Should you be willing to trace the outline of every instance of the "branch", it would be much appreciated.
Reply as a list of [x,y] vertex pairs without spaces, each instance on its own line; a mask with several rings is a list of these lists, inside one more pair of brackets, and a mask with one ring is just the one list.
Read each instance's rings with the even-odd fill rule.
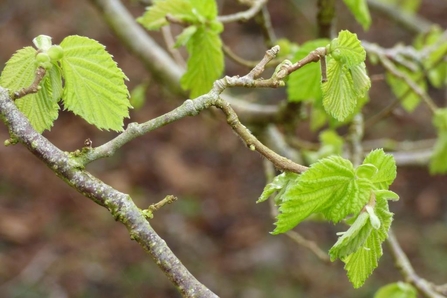
[[[176,62],[135,22],[134,18],[119,0],[90,0],[97,8],[108,25],[115,33],[119,39],[144,65],[149,72],[153,74],[156,80],[166,87],[172,92],[183,97],[187,97],[187,92],[182,89],[179,82],[184,70],[176,64]],[[223,98],[231,103],[238,112],[241,119],[248,123],[252,121],[259,122],[268,122],[277,117],[278,108],[272,104],[268,106],[246,102],[227,95],[222,95]]]
[[240,21],[247,21],[252,18],[261,11],[264,5],[266,5],[267,1],[268,0],[253,0],[251,6],[248,10],[225,16],[220,16],[218,17],[218,21],[225,23]]
[[39,85],[46,73],[46,71],[42,66],[38,67],[35,74],[35,78],[33,82],[29,87],[23,88],[19,90],[14,92],[12,96],[12,100],[16,100],[17,99],[25,96],[29,94],[36,93],[39,91]]
[[386,17],[392,21],[397,23],[412,33],[417,34],[427,32],[431,29],[432,23],[425,19],[414,14],[411,14],[400,9],[397,6],[391,5],[385,2],[376,0],[368,0],[368,6],[373,10],[381,14]]
[[434,298],[445,298],[446,296],[441,295],[434,290],[434,285],[430,283],[426,280],[418,276],[414,270],[410,262],[400,246],[391,229],[389,232],[388,243],[397,268],[399,269],[406,282],[410,283],[416,287],[420,293],[422,293],[425,297]]
[[194,277],[171,251],[164,240],[153,230],[141,211],[134,203],[128,194],[121,193],[84,170],[83,166],[75,161],[69,154],[65,153],[56,147],[44,137],[34,130],[27,119],[17,108],[8,94],[7,90],[0,87],[0,117],[8,128],[10,133],[32,153],[43,162],[69,185],[88,198],[108,209],[115,218],[126,226],[132,239],[138,242],[152,257],[160,268],[173,284],[177,287],[184,297],[218,297],[198,281]]

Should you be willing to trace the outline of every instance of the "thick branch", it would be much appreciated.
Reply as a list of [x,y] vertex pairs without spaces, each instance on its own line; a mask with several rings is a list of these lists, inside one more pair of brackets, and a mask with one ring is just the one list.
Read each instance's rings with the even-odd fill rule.
[[177,287],[184,297],[218,297],[199,282],[195,278],[183,265],[167,246],[165,241],[158,236],[140,210],[133,202],[129,195],[119,192],[93,176],[71,158],[70,155],[60,150],[45,138],[34,130],[24,115],[18,110],[8,94],[7,90],[0,87],[0,116],[12,135],[21,143],[27,147],[29,151],[41,160],[64,181],[82,194],[109,210],[114,217],[125,225],[129,231],[131,238],[139,243],[152,257],[171,282]]

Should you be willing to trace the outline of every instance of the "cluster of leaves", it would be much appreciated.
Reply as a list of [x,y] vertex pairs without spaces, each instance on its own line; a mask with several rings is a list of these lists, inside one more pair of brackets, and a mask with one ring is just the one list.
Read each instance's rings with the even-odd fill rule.
[[399,196],[388,189],[396,176],[396,166],[392,156],[379,149],[371,152],[358,167],[354,168],[350,161],[335,155],[324,158],[313,164],[307,171],[300,175],[292,173],[282,173],[266,186],[258,202],[266,201],[276,191],[275,201],[279,206],[279,213],[273,234],[283,233],[293,228],[313,214],[322,214],[326,220],[337,223],[343,220],[350,225],[349,229],[341,235],[329,252],[332,261],[339,258],[344,262],[349,279],[356,288],[361,286],[376,267],[382,254],[381,244],[387,237],[393,216],[388,207],[388,199],[397,200]]
[[207,92],[211,89],[213,82],[221,76],[224,69],[224,63],[222,47],[222,42],[220,38],[220,34],[223,30],[223,25],[217,19],[217,8],[216,1],[190,0],[155,0],[147,10],[144,15],[136,20],[149,30],[157,30],[166,25],[168,25],[167,16],[186,27],[177,37],[175,47],[185,46],[189,54],[189,58],[187,62],[187,69],[181,80],[181,84],[184,89],[190,90],[190,96],[194,98]]
[[51,37],[42,35],[33,40],[37,50],[32,47],[26,47],[17,51],[7,63],[0,77],[0,85],[13,91],[30,86],[34,79],[37,68],[42,67],[47,71],[39,86],[40,90],[34,94],[30,94],[18,99],[16,103],[18,107],[27,117],[34,128],[39,132],[50,129],[58,116],[59,110],[59,101],[62,100],[65,108],[80,116],[90,123],[101,129],[121,131],[123,126],[123,119],[129,115],[128,110],[131,106],[128,99],[129,94],[124,81],[126,77],[103,46],[96,41],[85,37],[77,36],[69,36],[64,39],[59,46],[52,45]]
[[[329,121],[336,125],[343,121],[349,121],[354,113],[360,109],[366,101],[367,92],[372,84],[366,72],[365,61],[366,55],[365,51],[357,37],[357,35],[344,30],[339,33],[338,37],[330,41],[326,39],[320,39],[308,42],[302,45],[294,54],[294,60],[300,60],[316,48],[321,47],[326,47],[327,57],[327,82],[320,82],[321,75],[319,66],[315,64],[307,65],[298,71],[290,75],[287,87],[288,97],[290,101],[304,101],[309,102],[313,105],[311,125],[312,129],[317,129]],[[325,113],[321,113],[322,108],[335,119],[332,120],[327,117]]]

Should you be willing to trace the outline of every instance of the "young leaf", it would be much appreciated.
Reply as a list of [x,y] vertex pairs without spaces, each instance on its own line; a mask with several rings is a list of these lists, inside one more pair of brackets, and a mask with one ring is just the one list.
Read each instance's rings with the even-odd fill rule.
[[342,121],[346,118],[351,115],[355,108],[357,103],[357,90],[355,89],[353,80],[349,68],[345,65],[334,59],[330,59],[328,63],[327,74],[328,81],[321,84],[323,95],[323,105],[326,111],[336,119]]
[[181,46],[185,46],[192,36],[196,33],[198,27],[193,25],[186,28],[177,36],[176,41],[174,45],[175,48],[177,48]]
[[344,0],[344,2],[354,16],[357,21],[357,22],[361,24],[364,30],[368,30],[369,27],[371,23],[371,17],[368,8],[366,0]]
[[148,7],[147,11],[141,17],[137,18],[137,22],[143,25],[146,29],[151,30],[157,30],[164,26],[168,24],[166,17],[169,14],[178,19],[187,23],[193,23],[198,22],[197,15],[193,11],[193,6],[190,0],[154,0],[152,6]]
[[314,213],[322,213],[330,221],[337,222],[344,218],[349,214],[355,214],[359,212],[364,205],[368,202],[371,191],[371,186],[363,179],[355,177],[354,169],[350,161],[337,156],[331,156],[320,160],[314,164],[305,172],[300,176],[296,184],[288,186],[283,195],[284,199],[279,209],[280,213],[277,218],[276,227],[272,234],[279,234],[291,229],[309,216]]
[[30,86],[34,79],[35,75],[36,68],[35,61],[35,56],[37,51],[31,47],[25,47],[25,48],[18,50],[6,63],[5,67],[2,72],[0,78],[0,85],[5,88],[7,88],[12,92],[17,91],[23,88]]
[[366,212],[362,212],[357,218],[351,227],[345,232],[343,234],[333,246],[330,250],[329,253],[332,262],[333,261],[339,258],[343,258],[351,254],[359,249],[364,243],[369,236],[372,230],[372,227],[369,220],[369,214]]
[[364,62],[366,57],[366,53],[360,42],[357,37],[357,35],[350,32],[346,30],[339,31],[338,37],[332,40],[329,47],[329,54],[336,60],[347,66],[349,68]]
[[382,287],[375,293],[374,298],[417,298],[417,292],[415,288],[410,284],[402,282],[398,282],[396,283],[392,283]]
[[218,13],[217,8],[217,2],[214,0],[190,0],[190,1],[192,5],[196,10],[198,14],[199,14],[208,20],[212,20],[216,18]]
[[370,164],[374,166],[378,170],[376,174],[371,177],[371,181],[377,189],[381,190],[385,190],[389,187],[396,177],[396,166],[394,158],[391,154],[387,154],[381,149],[377,149],[370,152],[364,159],[363,164]]
[[379,229],[372,229],[370,234],[362,246],[358,250],[344,258],[340,258],[345,262],[345,268],[349,279],[355,288],[359,288],[371,274],[374,269],[378,266],[378,259],[383,255],[381,243],[388,237],[388,232],[391,225],[393,214],[388,209],[388,202],[383,199],[376,199],[376,205],[374,210],[381,225]]
[[[300,69],[290,74],[287,84],[288,101],[297,101],[320,98],[322,94],[320,86],[321,78],[321,73],[319,63],[311,63]],[[305,57],[312,51],[319,47],[325,47],[330,41],[326,39],[320,39],[304,43],[298,50],[294,56],[292,61],[298,61]]]
[[63,96],[63,100],[65,108],[84,118],[86,121],[96,126],[100,129],[122,131],[123,123],[123,118],[130,116],[128,110],[131,106],[128,99],[129,93],[124,81],[126,78],[123,72],[119,69],[109,53],[105,50],[104,46],[100,44],[96,41],[85,37],[77,36],[69,36],[64,39],[60,45],[64,50],[64,56],[61,60],[61,62],[65,84]]
[[59,98],[53,95],[52,81],[51,77],[47,75],[40,84],[41,88],[37,93],[28,95],[24,97],[20,98],[15,102],[17,106],[29,120],[35,130],[40,133],[51,128],[55,119],[57,119],[59,110],[59,106],[57,102]]
[[366,72],[366,67],[364,62],[361,63],[353,66],[349,68],[353,81],[354,88],[357,96],[359,98],[365,97],[365,96],[367,92],[370,88],[371,86],[371,82],[369,77]]
[[187,63],[187,70],[181,79],[182,88],[191,90],[190,98],[194,98],[207,92],[211,89],[213,82],[221,76],[224,68],[223,57],[223,53],[221,48],[222,44],[219,34],[220,33],[205,27],[201,25],[191,37],[186,44],[188,52],[190,56]]
[[[60,97],[62,85],[61,84],[60,74],[57,74],[58,70],[56,65],[48,71],[40,84],[41,88],[37,93],[28,95],[19,99],[15,102],[18,108],[29,120],[31,124],[38,132],[42,132],[47,129],[51,128],[53,121],[57,118],[59,106],[57,105],[57,101]],[[36,65],[35,60],[36,50],[31,47],[26,47],[16,52],[7,63],[0,77],[0,85],[13,91],[17,91],[22,88],[30,86],[35,77]]]
[[274,178],[272,182],[266,185],[260,197],[256,202],[257,203],[263,202],[265,201],[275,192],[285,188],[291,181],[295,181],[299,176],[295,173],[289,172],[284,172]]

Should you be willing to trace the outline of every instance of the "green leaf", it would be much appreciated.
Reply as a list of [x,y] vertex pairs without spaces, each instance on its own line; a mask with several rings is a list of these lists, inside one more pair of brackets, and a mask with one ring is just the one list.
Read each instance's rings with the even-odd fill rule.
[[138,85],[131,91],[130,98],[130,102],[132,106],[133,106],[135,110],[138,110],[142,108],[146,100],[146,92],[149,85],[149,84],[148,80]]
[[147,11],[141,17],[137,18],[137,22],[143,25],[146,29],[151,30],[157,30],[162,27],[168,24],[168,22],[166,19],[166,15],[169,14],[178,19],[184,22],[192,24],[198,22],[198,17],[193,11],[193,6],[190,0],[154,0],[152,6],[148,7]]
[[366,57],[366,53],[360,42],[357,37],[357,35],[350,32],[346,30],[339,31],[338,37],[332,40],[329,47],[329,54],[336,60],[345,65],[349,68],[364,62]]
[[263,202],[267,200],[274,192],[284,189],[291,181],[295,181],[299,176],[295,173],[289,172],[284,172],[274,178],[272,182],[266,185],[260,197],[256,202],[257,203]]
[[399,200],[399,196],[395,193],[393,191],[385,190],[374,190],[374,194],[377,200],[381,199],[384,200],[390,200],[395,201]]
[[331,261],[348,256],[359,249],[363,245],[370,234],[372,230],[372,227],[369,220],[369,214],[363,211],[356,219],[349,229],[345,232],[342,235],[330,250],[329,253]]
[[378,172],[378,170],[374,165],[366,163],[366,164],[359,165],[356,169],[356,176],[358,177],[370,179]]
[[410,284],[402,282],[398,282],[396,283],[392,283],[382,287],[375,293],[374,298],[417,298],[417,292],[415,288]]
[[[320,84],[321,80],[321,72],[319,63],[311,63],[289,75],[287,83],[287,92],[289,101],[297,101],[320,98],[322,96]],[[320,39],[304,43],[295,54],[292,60],[294,61],[298,61],[307,56],[312,51],[319,47],[325,47],[330,41],[326,39]]]
[[371,82],[369,77],[366,72],[366,67],[364,62],[363,62],[358,65],[355,65],[349,68],[353,81],[354,88],[357,96],[359,98],[365,97],[366,94],[368,90],[369,90],[371,86]]
[[26,87],[30,86],[34,80],[36,68],[35,61],[35,56],[37,52],[34,48],[30,47],[25,47],[25,48],[18,50],[6,63],[5,67],[2,72],[0,78],[0,85],[9,89],[12,93]]
[[184,29],[177,37],[174,47],[177,48],[181,46],[185,46],[192,36],[196,33],[197,29],[197,26],[192,25]]
[[187,70],[181,79],[181,84],[184,89],[191,90],[190,98],[194,98],[208,92],[212,87],[214,81],[220,77],[224,68],[223,57],[223,53],[221,48],[222,44],[219,34],[220,33],[207,28],[200,26],[192,37],[186,42],[187,50],[190,56],[187,63]]
[[327,74],[328,81],[321,84],[323,95],[323,105],[327,113],[331,115],[337,120],[342,121],[346,118],[351,115],[355,108],[357,103],[357,94],[351,74],[347,66],[339,62],[334,59],[330,59],[328,63]]
[[50,76],[46,75],[40,85],[41,89],[35,94],[31,94],[16,100],[16,104],[18,107],[29,120],[35,130],[40,133],[51,128],[55,119],[57,119],[59,110],[59,106],[57,102],[59,98],[57,96],[53,96],[52,81]]
[[90,123],[101,129],[123,131],[123,119],[129,116],[128,110],[131,106],[128,99],[129,93],[124,81],[126,77],[111,56],[105,49],[103,45],[94,40],[85,37],[77,36],[69,36],[64,39],[60,45],[64,50],[64,56],[61,62],[65,84],[63,96],[63,100],[65,108],[80,116]]
[[395,161],[393,156],[391,154],[387,154],[381,149],[377,149],[370,152],[364,159],[363,164],[370,164],[374,166],[378,169],[377,173],[371,177],[371,181],[374,185],[376,189],[382,190],[386,190],[392,183],[396,177],[397,174]]
[[429,167],[431,175],[438,174],[442,174],[447,173],[447,108],[443,108],[441,109],[437,109],[433,118],[433,125],[436,127],[438,136],[435,144],[433,149],[433,153],[430,159],[430,163]]
[[370,26],[371,22],[371,17],[368,8],[366,0],[344,0],[344,1],[346,5],[354,16],[357,21],[357,22],[361,24],[364,30],[368,30]]
[[366,280],[378,265],[378,261],[383,254],[382,247],[382,243],[388,236],[388,232],[391,225],[393,213],[389,212],[387,199],[376,199],[376,204],[374,210],[381,225],[379,229],[372,229],[370,234],[364,243],[363,246],[353,253],[342,259],[345,264],[345,268],[349,279],[355,288],[358,288],[363,285]]
[[447,84],[447,65],[446,61],[442,61],[447,54],[447,42],[443,34],[444,30],[438,26],[432,26],[429,32],[421,33],[423,34],[418,35],[414,42],[415,48],[421,51],[426,51],[430,46],[428,57],[425,57],[422,62],[424,69],[428,74],[428,78],[430,82],[434,87],[439,88]]
[[331,156],[320,160],[314,164],[305,172],[301,175],[296,184],[288,186],[283,195],[284,199],[279,209],[280,213],[277,218],[276,227],[272,234],[277,234],[285,232],[293,228],[313,213],[321,213],[330,221],[337,222],[343,219],[349,214],[355,214],[359,212],[369,199],[371,191],[371,186],[366,179],[356,178],[353,167],[350,161],[337,156]]
[[192,6],[196,9],[197,13],[209,20],[212,20],[216,18],[218,13],[217,8],[217,2],[214,0],[190,0]]
[[343,259],[345,263],[345,269],[347,273],[349,279],[355,288],[361,287],[372,272],[378,265],[378,260],[382,254],[381,242],[379,241],[377,233],[373,231],[365,241],[363,246],[359,248],[356,252],[351,254]]
[[[19,109],[29,120],[35,130],[41,132],[52,127],[53,121],[57,118],[59,106],[57,105],[57,101],[60,97],[62,85],[60,75],[56,64],[48,72],[40,84],[41,89],[37,93],[28,95],[18,99],[15,103]],[[35,60],[36,50],[31,47],[26,47],[16,52],[7,63],[0,77],[0,85],[14,92],[31,85],[35,77],[36,65]]]
[[[401,102],[402,106],[406,111],[411,112],[418,106],[421,101],[421,97],[411,89],[405,81],[387,72],[386,77],[386,81],[390,86],[394,94]],[[423,78],[424,76],[421,69],[411,70],[405,67],[401,66],[396,66],[397,70],[417,84],[421,90],[425,91],[427,90],[427,86],[426,82]]]

